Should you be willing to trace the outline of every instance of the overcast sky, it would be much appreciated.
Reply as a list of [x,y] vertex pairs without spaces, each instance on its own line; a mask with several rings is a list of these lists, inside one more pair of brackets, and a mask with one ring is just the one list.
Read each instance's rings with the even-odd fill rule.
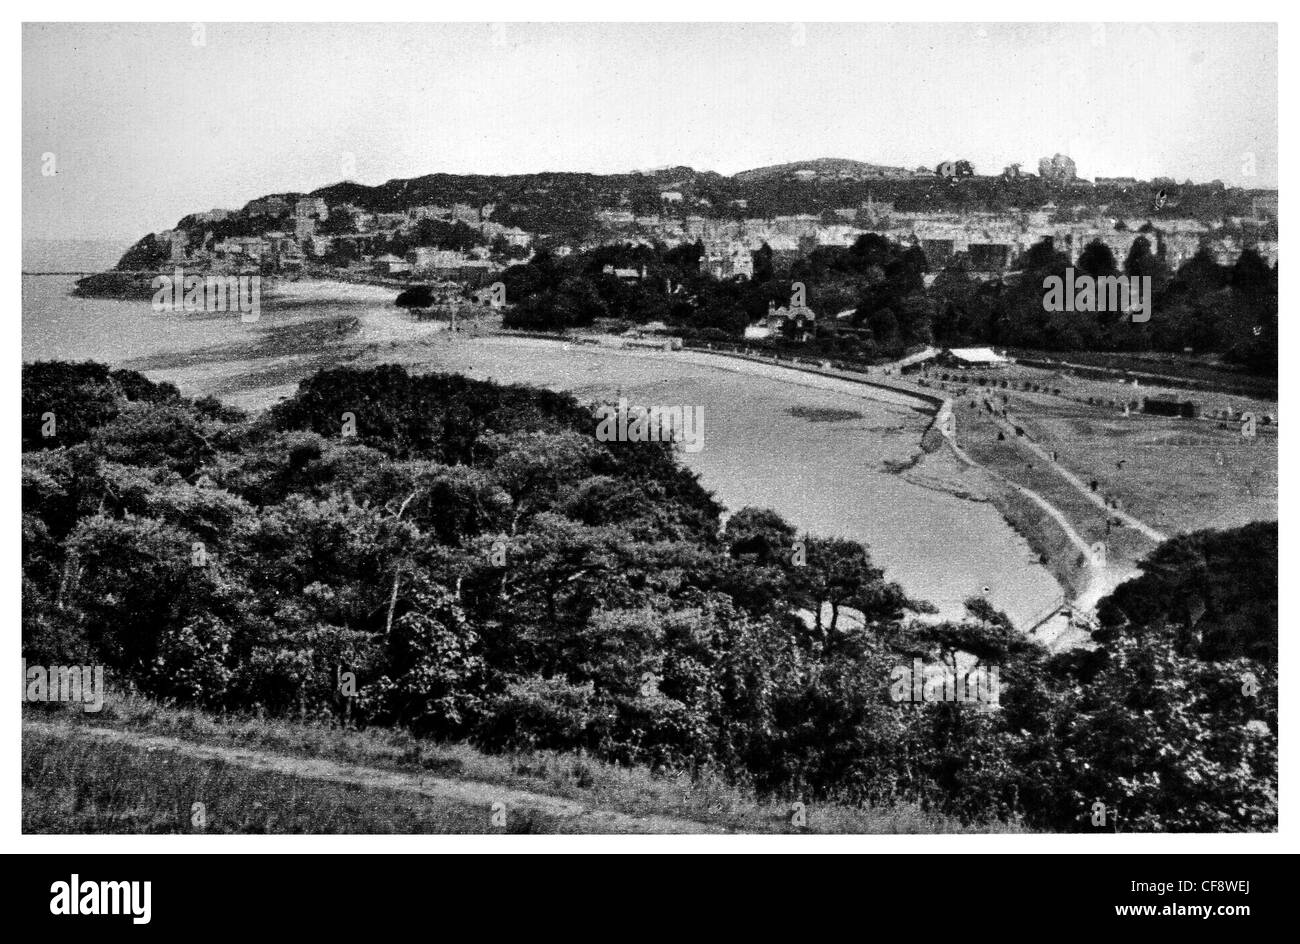
[[[909,167],[965,157],[983,174],[1015,161],[1034,171],[1039,157],[1061,151],[1075,158],[1080,176],[1161,176],[1271,188],[1277,185],[1277,35],[1273,25],[755,24],[322,25],[209,23],[199,38],[193,25],[59,24],[23,27],[23,236],[131,239],[172,225],[188,211],[237,206],[265,193],[316,188],[346,178],[369,184],[435,172],[517,173],[543,170],[622,171],[675,163],[727,173],[762,165],[818,157],[842,157]],[[41,173],[52,153],[57,174]]]

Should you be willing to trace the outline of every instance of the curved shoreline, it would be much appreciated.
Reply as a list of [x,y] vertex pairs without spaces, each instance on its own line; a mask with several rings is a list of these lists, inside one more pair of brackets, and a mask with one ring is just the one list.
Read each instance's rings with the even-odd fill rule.
[[[710,362],[712,358],[738,360],[772,369],[760,375],[782,382],[800,383],[790,378],[779,376],[781,371],[818,376],[882,392],[889,395],[869,398],[910,405],[931,411],[934,417],[926,431],[936,430],[946,443],[949,453],[962,463],[1001,484],[1010,494],[1000,494],[995,490],[984,499],[992,503],[1007,524],[1045,559],[1045,566],[1062,590],[1062,600],[1090,609],[1119,581],[1104,568],[1094,563],[1088,546],[1062,511],[1032,489],[1009,481],[975,461],[955,442],[954,427],[942,425],[940,418],[946,413],[951,417],[951,399],[942,396],[856,375],[851,372],[796,363],[786,363],[738,353],[691,349],[674,355],[694,354],[693,361],[721,369],[744,373],[754,373]],[[1081,567],[1063,554],[1058,541],[1052,541],[1045,531],[1042,520],[1033,518],[1013,497],[1021,496],[1046,513],[1053,527],[1064,537],[1067,554],[1077,553],[1085,561]],[[968,500],[977,500],[970,493],[932,481],[915,484]],[[921,464],[930,453],[918,444]],[[660,354],[646,353],[640,356],[664,356]]]
[[[909,484],[961,500],[989,502],[1008,528],[1029,546],[1060,591],[1055,603],[1048,604],[1042,612],[1052,612],[1073,601],[1080,606],[1095,605],[1099,588],[1107,591],[1116,580],[1103,580],[1104,568],[1094,566],[1081,536],[1074,530],[1066,516],[1041,495],[1006,479],[975,461],[957,445],[950,398],[929,391],[911,388],[898,381],[887,382],[852,372],[725,351],[690,348],[674,351],[643,347],[625,347],[609,336],[571,338],[516,334],[507,331],[478,335],[475,340],[510,344],[513,348],[589,346],[590,351],[643,361],[665,358],[723,372],[751,376],[777,383],[915,409],[932,418],[921,436],[939,440],[940,446],[933,449],[918,441],[918,461],[910,471],[920,473],[928,460],[932,465],[944,454],[963,467],[945,477],[943,471],[926,482],[913,482],[911,476],[902,476]],[[1085,640],[1063,626],[1048,644],[1051,648],[1066,648]],[[984,481],[954,482],[956,476],[972,471]],[[1026,622],[1025,629],[1042,620],[1036,616]]]

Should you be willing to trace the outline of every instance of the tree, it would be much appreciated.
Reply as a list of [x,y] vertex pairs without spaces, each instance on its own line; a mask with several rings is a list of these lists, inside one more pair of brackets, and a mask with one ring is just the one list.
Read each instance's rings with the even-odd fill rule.
[[1075,265],[1078,270],[1083,274],[1097,278],[1117,275],[1118,271],[1113,254],[1108,246],[1099,240],[1093,240],[1084,247]]

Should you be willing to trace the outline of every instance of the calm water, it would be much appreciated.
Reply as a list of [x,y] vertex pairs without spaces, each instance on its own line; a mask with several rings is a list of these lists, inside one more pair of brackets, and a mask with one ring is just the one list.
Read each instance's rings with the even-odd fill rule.
[[[944,615],[961,615],[961,600],[988,587],[990,600],[1018,621],[1038,611],[1060,592],[1054,581],[991,505],[967,501],[917,486],[882,470],[885,460],[904,460],[914,453],[927,419],[910,407],[870,400],[850,389],[825,389],[657,355],[630,356],[609,350],[489,337],[418,346],[388,344],[362,362],[390,361],[572,391],[581,400],[613,400],[622,394],[633,403],[695,406],[703,409],[704,449],[682,457],[727,507],[771,506],[802,531],[863,541],[889,576],[914,595],[935,603]],[[71,298],[71,278],[23,277],[23,359],[96,359],[122,366],[155,355],[229,343],[239,330],[227,315],[195,320],[153,313],[147,303]],[[321,303],[293,309],[293,320],[357,312],[357,306]],[[814,421],[791,414],[796,407],[854,411],[858,416],[834,421]],[[277,317],[272,310],[257,330],[270,330]],[[165,371],[146,370],[160,379],[179,379]]]
[[[823,389],[654,355],[631,356],[577,345],[569,349],[553,343],[487,338],[438,346],[422,358],[427,365],[472,376],[571,390],[580,400],[609,401],[625,395],[631,404],[701,407],[704,420],[704,447],[697,453],[681,453],[683,459],[730,510],[748,505],[773,508],[801,530],[817,535],[850,537],[868,545],[875,560],[911,593],[937,605],[945,616],[960,616],[964,598],[990,588],[989,599],[1016,621],[1038,612],[1061,592],[1024,540],[1012,530],[990,504],[973,502],[917,486],[882,469],[885,461],[911,458],[929,418],[908,406],[887,404],[838,389]],[[837,421],[814,421],[791,414],[792,409],[852,410],[861,416]]]

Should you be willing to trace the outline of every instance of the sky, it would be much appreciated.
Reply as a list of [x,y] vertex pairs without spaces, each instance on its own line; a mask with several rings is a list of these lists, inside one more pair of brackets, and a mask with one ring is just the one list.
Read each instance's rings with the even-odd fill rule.
[[818,157],[840,157],[908,167],[966,158],[983,174],[1016,162],[1035,173],[1039,157],[1062,151],[1076,160],[1079,176],[1165,176],[1253,187],[1277,186],[1278,33],[1272,24],[229,24],[105,24],[25,24],[23,32],[23,237],[133,239],[174,225],[185,214],[214,207],[235,208],[265,193],[311,190],[346,178],[368,184],[432,173],[615,172],[677,164],[729,174],[752,167]]

